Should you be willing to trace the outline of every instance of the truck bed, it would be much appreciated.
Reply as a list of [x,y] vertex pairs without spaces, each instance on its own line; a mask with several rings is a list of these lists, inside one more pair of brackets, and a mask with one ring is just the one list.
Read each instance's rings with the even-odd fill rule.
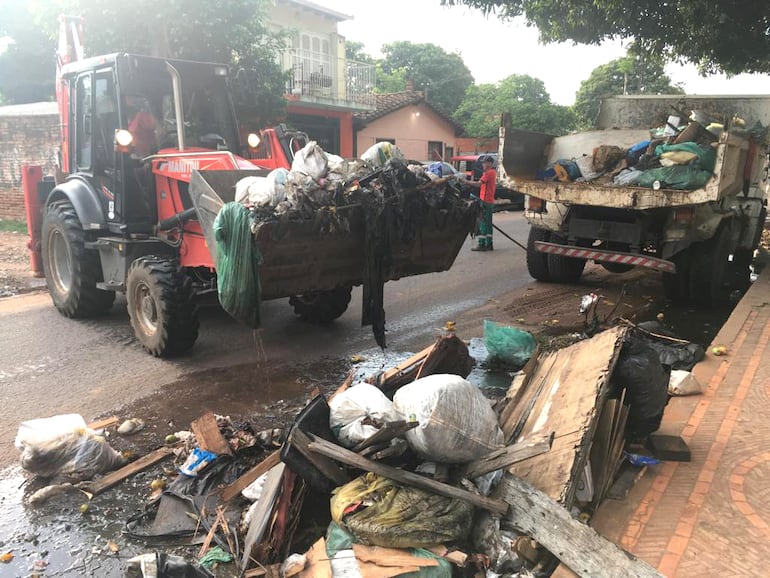
[[741,136],[725,133],[719,138],[714,175],[703,188],[692,190],[653,189],[640,187],[622,187],[586,182],[567,183],[537,180],[536,175],[538,170],[559,159],[569,159],[592,153],[594,147],[601,145],[615,145],[627,148],[638,142],[649,139],[649,131],[632,129],[592,131],[559,137],[515,129],[505,126],[500,128],[501,148],[498,181],[502,184],[526,194],[552,202],[581,205],[641,209],[696,205],[719,200],[726,196],[733,195],[741,191],[744,185],[743,170],[749,151],[749,141]]
[[[338,216],[349,224],[349,231],[329,233],[321,231],[316,220],[267,221],[260,224],[255,234],[258,246],[263,257],[260,273],[263,300],[287,297],[307,292],[361,284],[365,263],[365,229],[363,209],[359,204],[336,209]],[[452,265],[476,219],[476,211],[469,207],[466,211],[449,216],[432,207],[424,216],[415,239],[410,241],[394,240],[391,247],[391,261],[385,272],[385,279],[389,281],[409,276],[448,270]],[[250,171],[195,171],[192,176],[190,193],[196,208],[212,259],[216,262],[216,244],[213,234],[213,221],[224,202],[233,201],[234,185],[239,179],[251,175]]]

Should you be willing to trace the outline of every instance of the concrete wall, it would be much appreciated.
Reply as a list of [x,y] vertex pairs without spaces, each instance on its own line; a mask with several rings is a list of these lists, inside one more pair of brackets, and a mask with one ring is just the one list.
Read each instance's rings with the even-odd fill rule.
[[37,164],[43,166],[43,175],[53,175],[56,167],[56,156],[59,149],[59,121],[55,103],[36,103],[31,105],[0,107],[0,218],[9,219],[21,219],[25,218],[21,177],[22,173],[21,168],[23,164]]
[[497,152],[499,148],[499,137],[486,138],[462,137],[456,139],[456,146],[455,155],[462,155],[477,154],[487,152]]
[[372,122],[362,129],[358,131],[356,139],[356,153],[358,157],[379,139],[394,139],[395,143],[408,159],[421,161],[434,159],[428,159],[428,141],[435,141],[442,142],[445,148],[449,146],[454,148],[456,139],[453,127],[423,103],[407,106]]

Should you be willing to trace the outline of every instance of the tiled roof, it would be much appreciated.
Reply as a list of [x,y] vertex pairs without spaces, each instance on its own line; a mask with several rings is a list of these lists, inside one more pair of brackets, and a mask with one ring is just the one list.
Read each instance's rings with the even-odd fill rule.
[[403,91],[405,92],[375,94],[375,99],[376,109],[372,111],[361,112],[354,114],[357,124],[365,126],[367,124],[407,106],[421,103],[428,107],[440,117],[452,126],[459,133],[463,128],[448,115],[441,110],[431,105],[431,103],[425,100],[423,93],[420,91]]

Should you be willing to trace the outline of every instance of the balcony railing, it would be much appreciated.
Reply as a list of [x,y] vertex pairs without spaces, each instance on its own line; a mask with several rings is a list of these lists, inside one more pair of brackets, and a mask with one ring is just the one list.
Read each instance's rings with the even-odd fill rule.
[[371,110],[376,105],[373,92],[375,85],[375,69],[373,65],[341,59],[333,59],[328,56],[308,51],[295,51],[289,55],[290,75],[286,92],[299,100],[334,106]]

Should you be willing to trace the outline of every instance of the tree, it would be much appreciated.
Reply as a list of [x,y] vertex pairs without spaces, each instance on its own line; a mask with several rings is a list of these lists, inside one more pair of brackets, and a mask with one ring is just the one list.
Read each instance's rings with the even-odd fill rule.
[[626,56],[595,68],[587,79],[582,82],[576,94],[575,111],[581,124],[586,127],[594,126],[602,98],[610,95],[631,94],[684,94],[683,89],[672,82],[665,72],[663,59],[651,58],[638,52],[632,47]]
[[[283,48],[283,37],[270,31],[267,25],[268,0],[230,0],[222,3],[205,0],[185,0],[183,8],[179,2],[158,2],[154,0],[133,0],[129,2],[104,2],[100,0],[51,0],[32,4],[35,9],[34,19],[28,12],[22,22],[53,39],[57,32],[59,12],[82,15],[85,22],[84,42],[87,55],[127,52],[162,57],[226,63],[230,65],[236,84],[247,76],[252,80],[235,93],[237,107],[242,110],[259,111],[266,121],[282,115],[285,105],[282,97],[285,87],[285,76],[276,62],[276,53]],[[20,24],[14,27],[3,31],[19,41],[25,30]],[[39,61],[55,63],[53,50]],[[240,69],[255,71],[249,75],[237,75]],[[53,86],[53,72],[49,74]]]
[[[438,46],[431,44],[415,44],[404,40],[382,46],[384,56],[378,70],[377,85],[381,90],[386,86],[392,88],[394,78],[411,80],[416,90],[426,91],[426,99],[433,105],[450,114],[454,112],[460,104],[467,88],[473,84],[473,76],[460,55],[456,53],[448,53]],[[402,84],[399,90],[405,90]]]
[[352,61],[370,64],[375,64],[375,59],[364,52],[364,43],[356,41],[345,41],[345,52],[347,60]]
[[640,2],[636,0],[441,0],[444,5],[463,4],[505,18],[524,16],[528,23],[537,27],[543,42],[568,41],[590,44],[598,44],[607,39],[617,38],[632,39],[645,52],[662,56],[669,60],[685,60],[696,64],[703,73],[720,72],[735,74],[746,72],[770,72],[770,3],[762,1],[740,2],[733,0],[682,0],[675,2]]
[[470,86],[462,103],[452,117],[465,128],[466,134],[481,138],[497,136],[502,113],[511,113],[514,127],[557,135],[565,134],[576,127],[576,117],[570,108],[553,104],[542,80],[526,75],[512,75],[495,84],[483,84]]
[[25,3],[10,3],[10,6],[4,6],[5,11],[3,20],[0,24],[0,38],[6,35],[12,38],[5,51],[0,54],[0,104],[16,104],[52,100],[55,96],[55,44],[32,20]]

